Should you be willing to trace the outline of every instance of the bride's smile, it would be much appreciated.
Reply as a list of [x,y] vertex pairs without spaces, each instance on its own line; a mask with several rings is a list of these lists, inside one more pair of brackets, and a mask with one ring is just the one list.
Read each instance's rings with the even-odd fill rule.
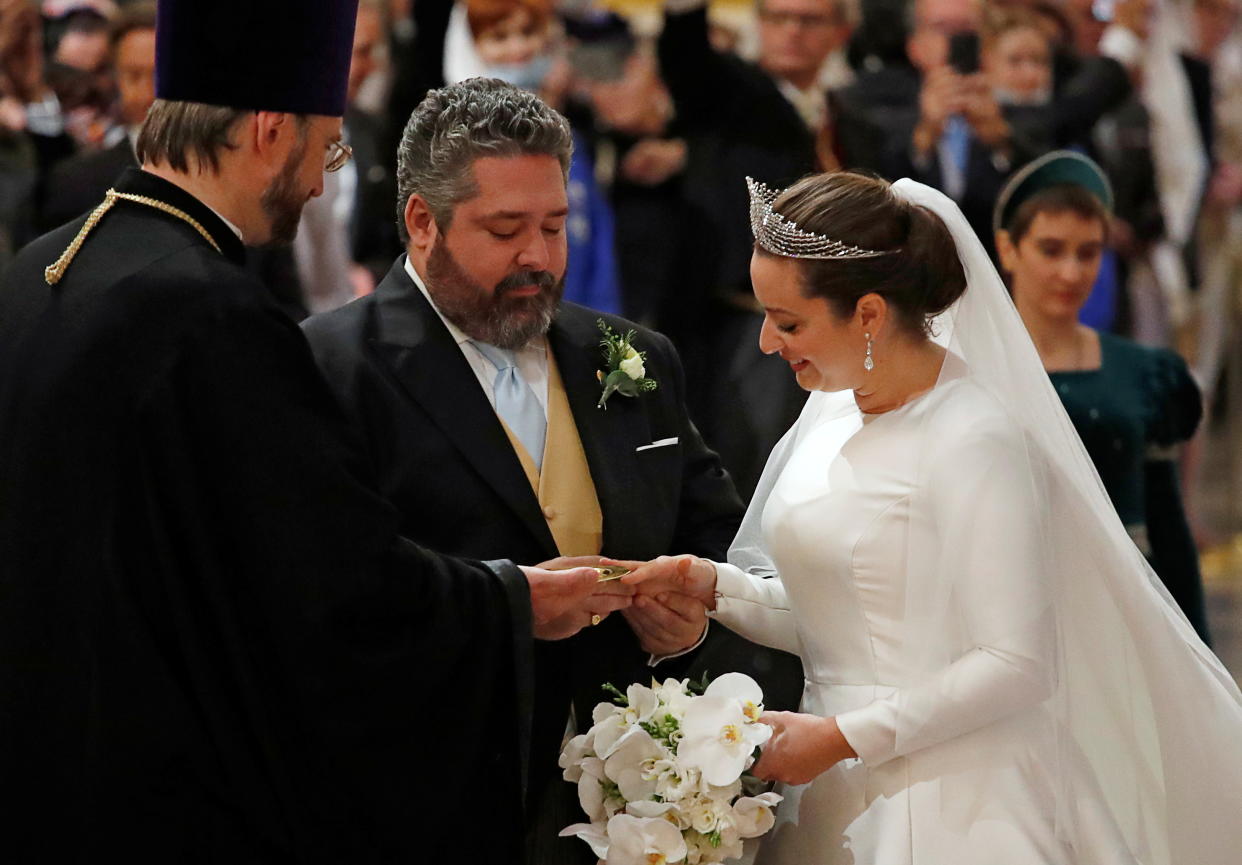
[[921,332],[909,333],[896,324],[889,303],[878,293],[870,293],[858,298],[852,315],[840,316],[826,298],[806,294],[803,264],[796,259],[774,256],[758,251],[752,257],[751,272],[755,295],[765,313],[759,344],[765,354],[776,354],[789,364],[800,386],[809,391],[853,391],[860,410],[871,415],[895,409],[934,386],[945,352]]
[[807,390],[835,391],[858,388],[862,384],[866,339],[859,323],[835,316],[825,299],[805,295],[801,288],[803,281],[800,263],[795,260],[756,253],[752,258],[751,273],[755,294],[766,315],[760,334],[760,349],[767,354],[777,354],[790,365],[800,386]]

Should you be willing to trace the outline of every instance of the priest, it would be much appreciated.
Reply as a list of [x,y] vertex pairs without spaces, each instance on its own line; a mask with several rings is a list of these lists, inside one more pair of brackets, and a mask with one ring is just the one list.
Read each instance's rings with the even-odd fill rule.
[[563,572],[441,557],[398,536],[395,510],[374,491],[371,474],[299,331],[241,266],[245,247],[290,241],[303,205],[350,153],[340,139],[356,0],[161,0],[157,28],[157,97],[136,144],[142,167],[123,175],[94,211],[30,244],[0,281],[0,771],[3,862],[28,862],[390,863],[442,860],[506,864],[520,861],[532,638],[562,638],[628,604],[628,591],[586,569]]

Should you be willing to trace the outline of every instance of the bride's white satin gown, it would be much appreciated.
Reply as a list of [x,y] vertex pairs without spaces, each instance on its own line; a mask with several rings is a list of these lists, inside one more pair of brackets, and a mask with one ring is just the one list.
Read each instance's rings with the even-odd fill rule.
[[[1095,833],[1098,850],[1070,852],[1057,837],[1052,802],[1057,765],[1050,721],[1039,704],[1038,673],[1028,659],[979,645],[963,645],[960,658],[925,682],[909,683],[903,671],[908,535],[918,460],[934,454],[938,467],[928,482],[944,484],[943,496],[956,496],[954,479],[979,496],[979,555],[967,557],[980,571],[960,583],[969,590],[953,602],[966,634],[974,623],[1020,615],[1032,582],[1039,582],[1021,527],[1023,509],[1039,505],[1008,489],[1003,449],[1014,442],[1002,415],[989,399],[969,384],[954,381],[894,411],[871,417],[839,402],[805,434],[781,474],[763,513],[764,546],[779,577],[765,579],[719,564],[717,619],[750,639],[801,655],[806,676],[802,711],[836,717],[844,735],[861,757],[840,763],[806,786],[784,788],[775,829],[760,843],[758,865],[1078,865],[1085,862],[1124,862],[1116,838],[1106,826]],[[901,683],[919,691],[932,718],[919,746],[907,751],[897,730]],[[980,484],[966,481],[984,469],[991,474]]]

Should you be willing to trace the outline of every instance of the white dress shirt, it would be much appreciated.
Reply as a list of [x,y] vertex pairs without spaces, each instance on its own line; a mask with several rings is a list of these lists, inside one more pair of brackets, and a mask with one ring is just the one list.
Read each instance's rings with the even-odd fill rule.
[[[443,322],[475,374],[490,404],[495,410],[494,382],[497,372],[496,368],[473,344],[470,337],[444,316],[429,293],[424,282],[415,269],[407,256],[403,268]],[[526,346],[515,351],[515,360],[518,371],[531,389],[547,417],[548,366],[546,337],[541,336],[531,340]]]
[[244,243],[245,241],[241,229],[236,225],[225,217],[219,211],[203,202],[225,225],[228,228]]

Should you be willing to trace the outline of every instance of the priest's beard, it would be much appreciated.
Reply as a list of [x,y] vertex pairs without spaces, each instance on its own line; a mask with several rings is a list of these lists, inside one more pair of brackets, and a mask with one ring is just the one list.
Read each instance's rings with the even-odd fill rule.
[[[464,271],[439,236],[428,258],[426,279],[428,291],[441,313],[471,338],[510,350],[518,349],[548,331],[563,293],[565,278],[558,279],[549,271],[520,270],[504,277],[491,292],[475,281]],[[527,297],[512,297],[511,291],[531,285],[539,286],[540,293]]]
[[304,129],[299,143],[290,154],[280,171],[264,191],[261,198],[261,206],[270,223],[270,236],[266,243],[261,245],[265,248],[291,245],[295,239],[303,209],[308,199],[299,192],[297,178],[299,168],[305,156],[308,143]]

